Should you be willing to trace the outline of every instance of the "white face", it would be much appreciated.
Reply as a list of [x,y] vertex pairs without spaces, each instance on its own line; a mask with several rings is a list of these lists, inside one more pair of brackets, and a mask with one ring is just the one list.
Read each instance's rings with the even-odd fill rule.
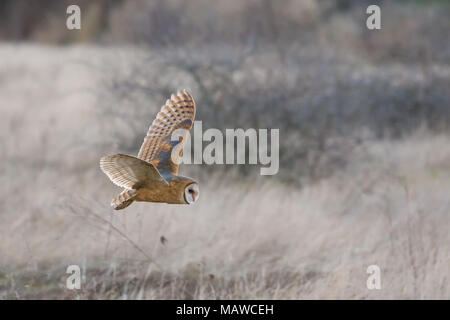
[[192,183],[185,187],[184,195],[185,201],[189,204],[191,204],[198,200],[199,196],[199,187],[197,183]]

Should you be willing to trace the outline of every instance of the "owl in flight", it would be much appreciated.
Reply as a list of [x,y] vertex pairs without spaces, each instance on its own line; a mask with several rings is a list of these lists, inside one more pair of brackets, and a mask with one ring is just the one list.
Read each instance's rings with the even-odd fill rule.
[[180,136],[178,140],[172,141],[172,133],[178,129],[182,129],[186,132],[191,129],[194,121],[196,110],[194,99],[188,91],[184,90],[170,97],[161,109],[152,123],[148,131],[137,157],[121,154],[106,156],[100,159],[100,167],[113,183],[125,189],[111,201],[111,206],[117,210],[124,209],[134,201],[159,202],[174,204],[193,204],[199,197],[199,187],[197,182],[190,178],[178,175],[178,158],[172,156],[172,151],[176,152],[178,157],[181,156],[185,136]]

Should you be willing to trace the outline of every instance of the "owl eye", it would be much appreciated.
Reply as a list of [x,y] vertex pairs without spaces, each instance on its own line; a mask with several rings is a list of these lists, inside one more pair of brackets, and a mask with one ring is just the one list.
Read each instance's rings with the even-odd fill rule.
[[184,200],[185,200],[187,204],[191,204],[198,200],[199,196],[199,191],[198,184],[196,183],[191,183],[190,185],[186,186],[184,193]]

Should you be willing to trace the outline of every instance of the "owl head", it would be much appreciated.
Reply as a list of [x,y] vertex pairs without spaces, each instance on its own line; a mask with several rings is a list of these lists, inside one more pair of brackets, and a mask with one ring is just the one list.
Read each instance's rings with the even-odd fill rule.
[[192,204],[198,200],[200,192],[199,191],[199,187],[198,183],[194,182],[193,182],[185,186],[184,193],[184,201],[188,204]]

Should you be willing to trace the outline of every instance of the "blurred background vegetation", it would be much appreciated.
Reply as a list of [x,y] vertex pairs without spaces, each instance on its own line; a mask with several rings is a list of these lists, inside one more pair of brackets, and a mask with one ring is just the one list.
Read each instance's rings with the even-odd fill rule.
[[[47,0],[43,2],[20,0],[3,0],[0,5],[0,39],[11,41],[37,41],[50,44],[87,43],[114,44],[123,43],[144,44],[154,47],[159,47],[206,43],[222,43],[255,46],[270,43],[284,49],[295,43],[302,43],[326,41],[336,44],[347,38],[343,46],[354,45],[353,50],[359,49],[362,54],[373,54],[373,46],[381,43],[385,44],[385,58],[399,59],[405,62],[406,58],[413,59],[430,58],[449,59],[447,44],[442,37],[447,37],[449,1],[445,0],[338,0],[334,1],[320,0],[289,0],[278,2],[267,0],[231,1],[216,0],[213,6],[208,0],[154,0],[150,1],[110,0],[91,1],[87,0]],[[383,6],[383,27],[390,30],[391,38],[387,40],[387,35],[368,31],[365,27],[365,9],[370,3]],[[65,28],[66,8],[71,4],[78,4],[82,9],[83,31],[76,33],[70,32]],[[337,34],[328,34],[333,31]]]
[[[161,104],[172,91],[186,87],[192,90],[199,106],[197,119],[204,121],[204,128],[281,128],[281,167],[288,169],[279,175],[284,181],[301,183],[327,176],[335,169],[345,166],[352,149],[371,139],[399,138],[420,128],[435,131],[448,131],[450,120],[449,91],[450,31],[450,7],[448,1],[433,1],[303,0],[273,1],[267,0],[229,1],[181,0],[127,1],[123,0],[77,1],[54,1],[36,2],[7,0],[0,3],[0,40],[17,42],[27,41],[53,45],[87,44],[109,48],[140,48],[144,54],[113,58],[102,69],[105,75],[102,90],[98,90],[98,115],[122,122],[133,133],[108,131],[106,135],[119,142],[119,150],[134,153],[148,124]],[[82,29],[76,32],[65,29],[66,7],[75,2],[82,10]],[[366,8],[370,3],[382,6],[382,30],[369,31],[366,27]],[[242,173],[257,172],[246,166],[240,166]],[[120,63],[126,58],[126,73]],[[295,170],[300,173],[292,178],[291,170]]]

